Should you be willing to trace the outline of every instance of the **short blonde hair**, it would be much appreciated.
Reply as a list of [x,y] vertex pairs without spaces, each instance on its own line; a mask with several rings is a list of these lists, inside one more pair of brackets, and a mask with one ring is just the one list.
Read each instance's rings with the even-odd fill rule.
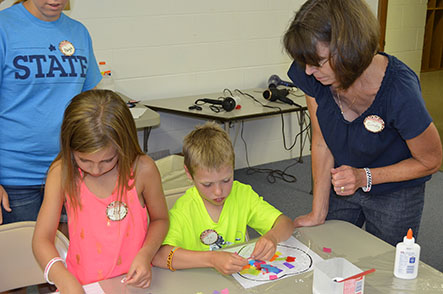
[[184,156],[184,163],[192,177],[193,176],[197,168],[201,168],[211,170],[217,170],[226,165],[230,165],[234,169],[235,161],[235,155],[233,146],[228,134],[219,126],[213,122],[209,122],[197,127],[184,138],[183,150]]

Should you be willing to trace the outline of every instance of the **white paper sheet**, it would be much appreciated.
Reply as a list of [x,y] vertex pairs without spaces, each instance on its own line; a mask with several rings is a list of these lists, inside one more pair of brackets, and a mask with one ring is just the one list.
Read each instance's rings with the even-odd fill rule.
[[[86,294],[105,294],[105,293],[97,281],[96,283],[92,283],[87,285],[84,285],[83,288]],[[50,294],[60,294],[60,292],[54,292]]]
[[147,108],[143,108],[133,107],[134,108],[129,108],[132,115],[134,119],[138,118],[144,114],[146,112]]
[[[253,287],[287,277],[311,271],[315,263],[323,260],[322,258],[294,237],[292,235],[288,240],[277,245],[277,251],[275,260],[266,262],[262,264],[254,260],[250,261],[250,269],[245,269],[238,273],[231,275],[245,288],[249,288]],[[255,243],[229,248],[225,251],[236,252],[241,256],[245,258],[249,258],[255,246]]]

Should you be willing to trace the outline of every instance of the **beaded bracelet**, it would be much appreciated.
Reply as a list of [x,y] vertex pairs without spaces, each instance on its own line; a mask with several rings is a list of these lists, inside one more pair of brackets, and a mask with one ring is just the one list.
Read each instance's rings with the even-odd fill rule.
[[55,257],[51,259],[46,266],[44,272],[44,277],[48,284],[54,285],[54,283],[53,282],[49,280],[49,272],[53,265],[57,262],[63,262],[63,263],[66,267],[66,263],[62,258],[58,257]]
[[167,260],[167,266],[169,270],[174,271],[176,270],[172,267],[172,262],[173,256],[175,252],[179,247],[174,247],[169,253]]
[[364,168],[366,175],[367,182],[366,187],[362,187],[362,190],[365,192],[369,192],[371,190],[372,184],[372,176],[371,172],[369,168]]

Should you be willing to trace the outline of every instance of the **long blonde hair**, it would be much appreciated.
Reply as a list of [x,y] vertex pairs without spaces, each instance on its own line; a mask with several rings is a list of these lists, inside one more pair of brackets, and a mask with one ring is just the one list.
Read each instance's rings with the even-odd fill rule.
[[118,155],[118,183],[117,188],[120,200],[123,196],[125,191],[132,188],[129,184],[129,180],[135,178],[135,170],[131,171],[138,156],[144,154],[139,146],[135,122],[126,104],[119,95],[109,90],[89,90],[74,97],[65,111],[60,136],[61,150],[51,166],[52,167],[56,161],[60,160],[62,167],[62,188],[66,198],[75,209],[80,206],[78,194],[81,180],[81,175],[73,155],[73,151],[84,153],[94,153],[110,145],[116,148]]

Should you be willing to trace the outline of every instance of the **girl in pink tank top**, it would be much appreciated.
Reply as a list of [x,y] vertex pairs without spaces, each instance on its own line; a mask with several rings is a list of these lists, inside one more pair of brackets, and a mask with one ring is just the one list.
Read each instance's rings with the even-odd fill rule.
[[[124,101],[114,92],[107,90],[91,90],[75,96],[65,111],[61,132],[61,151],[50,167],[46,183],[44,200],[38,217],[33,240],[34,255],[45,272],[46,279],[57,286],[60,292],[81,290],[82,285],[125,274],[125,284],[145,288],[149,287],[151,280],[151,261],[161,244],[167,232],[169,223],[167,208],[162,189],[160,175],[154,161],[142,152],[139,146],[135,124],[131,114]],[[54,238],[63,204],[67,211],[70,242],[66,262],[60,258],[54,244]]]

